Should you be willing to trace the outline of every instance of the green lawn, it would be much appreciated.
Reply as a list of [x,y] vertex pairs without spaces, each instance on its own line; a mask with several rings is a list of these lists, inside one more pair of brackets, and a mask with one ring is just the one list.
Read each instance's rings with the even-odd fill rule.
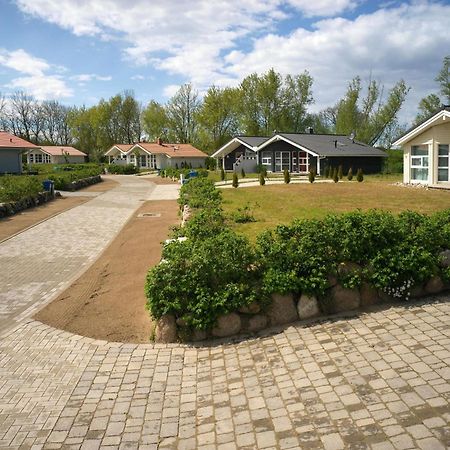
[[223,190],[224,207],[225,213],[230,214],[240,208],[248,205],[257,222],[233,225],[235,229],[253,239],[263,230],[281,224],[287,224],[296,218],[321,218],[330,213],[340,213],[360,208],[364,210],[376,208],[388,210],[397,213],[404,210],[411,210],[424,213],[431,213],[435,211],[450,208],[450,191],[396,186],[391,183],[401,180],[399,175],[387,176],[366,176],[364,182],[360,183],[354,181],[350,182],[277,185],[270,185]]

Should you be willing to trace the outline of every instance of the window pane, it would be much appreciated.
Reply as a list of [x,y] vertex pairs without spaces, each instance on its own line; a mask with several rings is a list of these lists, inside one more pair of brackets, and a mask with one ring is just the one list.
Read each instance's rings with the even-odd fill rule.
[[448,157],[439,157],[438,160],[438,166],[441,167],[448,167],[448,161],[449,161]]
[[438,169],[438,181],[449,181],[448,176],[448,169]]
[[428,147],[426,146],[412,146],[412,155],[415,156],[424,156],[428,155]]
[[422,164],[424,167],[428,167],[428,157],[424,157],[422,158],[423,160]]
[[422,163],[422,159],[418,157],[413,157],[412,159],[412,163],[410,163],[414,166],[419,166],[423,165],[420,163]]
[[428,178],[428,169],[426,168],[412,168],[411,173],[411,177],[413,180],[420,181],[426,181]]
[[439,151],[439,155],[448,155],[449,153],[449,145],[445,145],[441,144],[438,147]]

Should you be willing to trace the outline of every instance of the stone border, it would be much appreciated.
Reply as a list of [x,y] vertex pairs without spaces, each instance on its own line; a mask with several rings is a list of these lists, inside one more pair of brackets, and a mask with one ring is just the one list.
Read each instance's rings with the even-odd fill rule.
[[69,184],[65,185],[63,190],[72,192],[94,184],[96,184],[103,181],[103,180],[100,175],[96,175],[96,176],[89,177],[73,181]]
[[11,216],[24,210],[30,208],[38,206],[47,202],[54,199],[55,195],[47,191],[43,191],[34,196],[29,196],[15,202],[10,202],[0,203],[0,218]]
[[[163,315],[156,323],[154,339],[156,343],[197,342],[209,339],[230,337],[240,335],[252,335],[268,328],[292,323],[299,320],[328,318],[340,313],[353,312],[372,305],[392,303],[398,303],[402,297],[405,301],[431,295],[435,295],[450,289],[450,284],[446,284],[439,276],[434,276],[421,285],[409,286],[405,292],[393,292],[387,293],[374,287],[368,283],[363,281],[358,288],[348,288],[339,283],[335,276],[330,276],[326,293],[319,298],[310,295],[290,293],[284,295],[277,293],[272,294],[272,304],[264,309],[259,303],[255,302],[219,317],[215,326],[208,330],[190,330],[182,318],[177,318],[169,314]],[[356,263],[341,263],[337,273],[344,274],[357,272],[361,269]],[[450,250],[446,250],[440,253],[441,267],[446,268],[450,267]]]

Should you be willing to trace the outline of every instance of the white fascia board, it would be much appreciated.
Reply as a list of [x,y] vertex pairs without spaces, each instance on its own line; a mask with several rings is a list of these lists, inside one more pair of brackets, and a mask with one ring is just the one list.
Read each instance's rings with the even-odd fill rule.
[[104,156],[109,156],[107,155],[115,149],[119,151],[119,152],[123,154],[127,154],[127,152],[123,152],[120,148],[115,145],[113,146],[109,149],[108,149],[106,153],[104,153]]
[[432,117],[393,143],[392,145],[400,146],[404,144],[423,132],[432,126],[436,122],[442,118],[444,122],[448,118],[450,118],[450,112],[446,110],[441,110],[436,114]]
[[257,152],[261,151],[263,149],[268,145],[274,142],[281,140],[310,154],[314,156],[320,156],[319,154],[303,146],[288,139],[281,135],[275,135],[267,141],[262,144],[257,148]]
[[144,148],[138,143],[136,143],[125,153],[128,154],[129,154],[137,147],[145,152],[149,155],[152,155],[152,153]]
[[252,147],[237,137],[235,138],[225,144],[219,149],[214,153],[210,156],[213,158],[216,158],[229,153],[237,148],[239,146],[236,146],[229,151],[227,153],[226,151],[228,147],[232,146],[232,144],[238,143],[243,145],[249,149],[255,152],[257,151],[255,147]]
[[41,152],[46,154],[50,156],[55,156],[43,149],[44,148],[39,147],[40,148],[30,149],[33,151],[40,150]]

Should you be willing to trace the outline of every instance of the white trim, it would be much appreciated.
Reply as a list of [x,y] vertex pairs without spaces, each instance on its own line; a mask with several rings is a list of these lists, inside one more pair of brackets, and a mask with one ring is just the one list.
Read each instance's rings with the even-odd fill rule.
[[399,139],[392,144],[395,145],[402,145],[406,143],[411,140],[418,135],[435,124],[438,120],[442,118],[442,121],[445,121],[447,117],[450,118],[450,111],[445,110],[441,110],[432,117],[420,125],[415,128]]
[[134,147],[138,147],[149,155],[157,154],[149,151],[144,148],[138,143],[134,144],[126,153],[129,154],[136,148]]
[[259,152],[267,146],[274,142],[276,142],[282,140],[287,143],[304,151],[316,157],[320,156],[319,154],[307,148],[288,139],[281,135],[276,134],[271,138],[263,143],[257,148],[257,152]]
[[[237,142],[242,145],[256,153],[257,152],[259,147],[258,146],[254,147],[253,147],[246,143],[238,137],[235,137],[230,141],[225,144],[219,149],[214,153],[210,157],[215,158],[222,156],[223,151],[227,149],[230,145],[235,143]],[[224,156],[229,153],[230,153],[238,147],[235,147],[227,153],[224,153],[223,156]]]
[[112,150],[116,149],[117,150],[121,153],[125,155],[129,152],[127,151],[125,152],[120,149],[117,145],[115,145],[113,146],[104,153],[104,156],[109,156],[109,154]]

